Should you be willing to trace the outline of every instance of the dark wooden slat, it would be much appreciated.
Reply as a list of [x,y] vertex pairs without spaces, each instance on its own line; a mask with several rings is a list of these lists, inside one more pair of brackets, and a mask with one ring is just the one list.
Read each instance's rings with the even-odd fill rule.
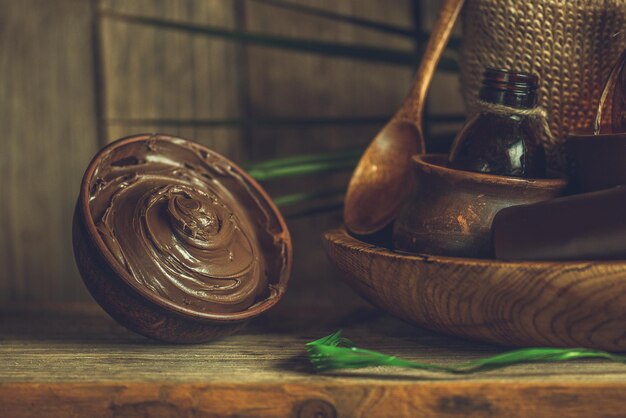
[[[235,126],[286,126],[329,125],[359,125],[376,124],[383,125],[390,117],[390,115],[372,116],[335,116],[321,117],[309,116],[280,118],[282,117],[251,119],[169,119],[165,118],[143,119],[131,119],[121,118],[109,119],[105,121],[107,124],[131,126],[140,125],[148,125],[161,126],[165,125],[178,126],[202,126],[206,127]],[[465,121],[465,115],[443,115],[433,115],[429,117],[429,123],[456,123]]]
[[[103,76],[106,89],[103,110],[107,141],[140,132],[160,132],[195,140],[235,160],[240,160],[244,151],[242,144],[242,127],[234,123],[222,122],[241,120],[240,86],[239,47],[219,39],[198,38],[186,33],[178,33],[102,19],[101,25]],[[203,25],[219,24],[226,28],[235,28],[235,3],[218,0],[196,1],[190,0],[174,1],[145,0],[134,2],[115,0],[100,0],[100,9],[114,13],[133,14],[143,13],[154,18],[171,19]]]
[[[322,42],[311,39],[304,39],[267,35],[263,33],[237,31],[210,26],[204,26],[155,18],[105,11],[100,14],[106,18],[138,25],[143,25],[161,29],[172,30],[193,34],[228,39],[266,47],[283,49],[300,52],[305,52],[356,60],[379,62],[394,65],[414,66],[419,60],[412,52],[390,48],[380,48],[357,44],[347,44]],[[440,63],[440,67],[449,71],[458,71],[458,66],[455,60],[444,57]]]
[[83,170],[97,147],[97,125],[94,87],[91,27],[94,14],[90,2],[81,0],[64,0],[54,1],[26,0],[22,1],[0,0],[0,125],[4,134],[0,144],[0,175],[2,179],[0,213],[0,300],[63,300],[87,297],[75,268],[71,248],[71,217]]
[[[104,117],[106,121],[120,119],[192,120],[197,119],[234,119],[239,118],[237,50],[236,46],[219,39],[199,38],[189,34],[161,30],[157,28],[131,25],[102,18],[103,74],[107,91]],[[234,2],[214,1],[163,1],[153,0],[137,2],[101,0],[101,8],[112,13],[124,13],[142,11],[156,18],[171,19],[200,24],[213,24],[218,22],[227,29],[235,26]]]
[[128,119],[122,118],[110,119],[105,122],[111,125],[121,125],[125,126],[148,125],[161,126],[165,125],[174,126],[193,126],[212,127],[231,126],[238,127],[261,126],[301,126],[334,125],[346,125],[383,124],[389,117],[387,114],[382,116],[340,116],[318,117],[313,116],[293,117],[283,117],[248,119],[169,119],[165,118],[145,119]]
[[315,17],[327,19],[351,25],[379,31],[386,33],[408,37],[412,39],[423,35],[418,33],[408,26],[404,26],[393,25],[371,19],[367,19],[359,17],[327,10],[316,7],[311,7],[306,5],[288,1],[276,0],[248,0],[272,6],[281,9],[296,11],[310,17]]

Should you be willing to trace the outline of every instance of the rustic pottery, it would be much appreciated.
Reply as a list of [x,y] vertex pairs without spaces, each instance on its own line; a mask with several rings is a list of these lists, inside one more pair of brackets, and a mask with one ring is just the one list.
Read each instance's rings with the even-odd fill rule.
[[493,256],[491,234],[491,223],[496,213],[506,207],[541,201],[560,195],[567,185],[563,178],[529,179],[492,175],[446,168],[446,155],[431,154],[413,156],[416,186],[408,203],[401,212],[394,226],[393,241],[395,249],[408,252],[457,257],[486,258]]
[[[193,343],[206,341],[236,332],[249,318],[258,316],[276,304],[285,293],[291,270],[291,240],[285,223],[277,209],[259,185],[240,168],[222,156],[200,145],[179,138],[146,134],[121,139],[102,149],[90,163],[83,178],[74,215],[73,234],[75,258],[83,280],[94,298],[114,319],[131,330],[148,337],[172,343]],[[248,276],[235,280],[226,272],[228,257],[232,260],[245,253],[240,245],[247,245],[246,250],[255,251],[245,271],[258,273],[263,282],[254,293],[246,291],[244,300],[226,304],[240,295],[226,294],[214,291],[235,288],[241,282],[248,290]],[[247,243],[215,250],[227,231],[232,237],[245,228],[257,228]],[[203,272],[217,266],[216,280],[206,282],[188,274],[184,262]],[[106,235],[119,224],[118,235],[129,234],[145,240],[147,250],[141,245],[126,246],[117,236]],[[209,262],[199,263],[200,258],[175,259],[183,251],[173,246],[198,245],[183,254],[210,254]],[[101,190],[107,190],[108,184],[113,184],[113,197],[105,196],[101,199],[108,208],[102,210],[96,205]],[[115,215],[113,209],[115,201],[120,214],[125,205],[131,208],[111,225],[104,222]],[[161,198],[168,199],[151,212],[139,203],[156,201]],[[135,271],[146,265],[154,266],[153,273],[138,278]],[[167,222],[149,224],[150,220],[163,215],[167,210]],[[140,199],[131,199],[130,190],[148,186],[136,194]],[[214,194],[203,192],[204,181],[216,190]],[[183,275],[172,278],[168,277],[168,272],[184,270]],[[158,253],[159,249],[173,251],[164,256]],[[106,176],[119,171],[121,176]],[[196,209],[201,209],[202,218],[198,217]],[[222,265],[215,264],[226,256]],[[145,176],[138,180],[139,173]]]
[[345,280],[353,289],[372,304],[412,324],[451,335],[508,346],[529,347],[584,347],[616,351],[626,351],[626,262],[513,262],[404,254],[363,242],[351,236],[344,230],[335,230],[325,233],[325,245],[329,257],[342,273]]

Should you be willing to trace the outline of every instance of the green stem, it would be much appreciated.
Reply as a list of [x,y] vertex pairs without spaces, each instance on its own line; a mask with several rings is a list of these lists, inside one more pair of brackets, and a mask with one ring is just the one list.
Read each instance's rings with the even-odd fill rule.
[[356,369],[377,366],[386,366],[417,369],[452,374],[468,374],[508,367],[516,364],[557,362],[591,358],[596,359],[603,359],[622,364],[626,364],[626,356],[618,355],[603,351],[580,348],[565,349],[561,348],[527,348],[512,351],[454,366],[445,366],[401,359],[374,351],[358,348],[350,341],[342,337],[340,330],[328,336],[307,344],[307,349],[311,363],[318,370]]
[[356,161],[352,160],[340,160],[338,161],[326,161],[305,163],[298,165],[270,168],[262,168],[252,169],[248,171],[252,177],[260,181],[313,174],[352,169],[356,165]]

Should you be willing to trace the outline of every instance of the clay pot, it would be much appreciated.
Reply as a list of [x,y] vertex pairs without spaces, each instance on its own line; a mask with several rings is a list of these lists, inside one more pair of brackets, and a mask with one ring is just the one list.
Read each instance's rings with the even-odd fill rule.
[[626,133],[592,135],[589,131],[580,131],[569,135],[566,144],[566,150],[568,159],[569,173],[572,189],[577,192],[587,192],[600,190],[620,185],[626,185]]
[[276,304],[285,293],[291,270],[292,249],[290,236],[283,218],[261,187],[240,168],[225,158],[197,144],[192,145],[205,156],[209,156],[212,161],[226,164],[246,185],[239,190],[229,189],[237,198],[245,199],[249,195],[264,211],[250,214],[251,219],[267,222],[275,235],[262,239],[266,241],[277,240],[281,243],[280,251],[271,252],[264,247],[263,252],[266,262],[267,291],[250,306],[240,311],[227,313],[195,308],[164,297],[136,280],[114,255],[103,239],[96,227],[90,206],[90,194],[98,185],[94,180],[100,166],[120,158],[127,158],[133,152],[132,146],[148,141],[169,141],[178,144],[193,144],[189,141],[162,135],[139,135],[122,139],[107,146],[96,155],[87,168],[82,181],[73,221],[73,239],[75,258],[82,278],[95,300],[118,322],[133,331],[148,337],[167,342],[180,343],[196,343],[210,340],[236,332],[247,320],[263,313]]
[[506,207],[537,202],[559,196],[566,187],[566,181],[561,178],[537,179],[528,179],[500,176],[457,170],[446,167],[447,156],[432,154],[430,155],[415,155],[413,158],[416,186],[409,202],[401,212],[394,226],[393,241],[395,249],[406,252],[457,257],[488,258],[493,256],[493,248],[491,236],[491,224],[496,213]]

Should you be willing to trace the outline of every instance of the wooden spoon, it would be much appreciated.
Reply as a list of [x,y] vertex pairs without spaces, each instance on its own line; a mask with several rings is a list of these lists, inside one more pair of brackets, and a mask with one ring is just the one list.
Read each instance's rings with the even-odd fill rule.
[[426,97],[436,66],[449,38],[463,4],[463,0],[443,0],[438,18],[415,76],[411,90],[398,111],[373,140],[359,162],[349,184],[344,207],[344,220],[347,227],[351,232],[360,235],[368,235],[381,231],[394,220],[399,208],[408,197],[413,187],[413,179],[411,171],[411,155],[424,152],[425,144],[422,126],[423,112]]

